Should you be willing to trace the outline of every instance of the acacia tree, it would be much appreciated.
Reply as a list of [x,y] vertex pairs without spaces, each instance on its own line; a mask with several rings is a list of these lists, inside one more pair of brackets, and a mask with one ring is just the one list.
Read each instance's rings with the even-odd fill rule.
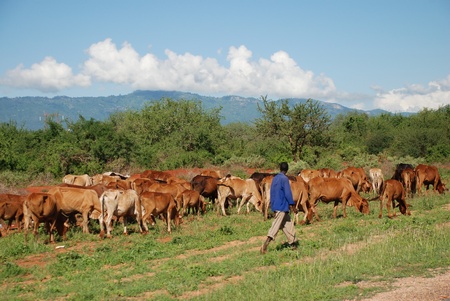
[[288,143],[293,162],[297,162],[302,156],[302,152],[306,146],[316,147],[317,146],[326,146],[328,142],[328,130],[331,118],[323,107],[316,101],[309,99],[304,103],[300,103],[290,107],[288,100],[283,100],[280,102],[267,101],[267,96],[261,96],[262,104],[263,108],[258,103],[258,109],[263,116],[255,121],[258,132],[265,136],[277,138]]

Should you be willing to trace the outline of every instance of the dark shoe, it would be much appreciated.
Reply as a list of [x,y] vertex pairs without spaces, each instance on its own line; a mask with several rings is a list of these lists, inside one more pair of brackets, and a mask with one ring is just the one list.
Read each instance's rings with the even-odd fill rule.
[[300,242],[296,241],[290,244],[289,245],[290,249],[295,250],[297,250],[299,245],[299,243]]
[[266,241],[265,242],[261,248],[260,251],[261,254],[266,254],[267,252],[267,248],[272,239],[271,237],[267,237]]

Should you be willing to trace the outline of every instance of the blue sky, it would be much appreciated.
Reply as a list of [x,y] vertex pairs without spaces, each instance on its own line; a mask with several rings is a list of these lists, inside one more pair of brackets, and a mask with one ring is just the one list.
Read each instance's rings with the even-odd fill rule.
[[341,0],[246,1],[166,0],[100,1],[0,0],[0,97],[39,96],[104,96],[130,93],[138,89],[153,90],[177,90],[213,96],[235,95],[255,97],[266,95],[270,99],[294,97],[311,98],[366,110],[379,108],[395,112],[416,112],[424,108],[436,109],[450,103],[450,0],[444,0],[371,0],[359,1]]

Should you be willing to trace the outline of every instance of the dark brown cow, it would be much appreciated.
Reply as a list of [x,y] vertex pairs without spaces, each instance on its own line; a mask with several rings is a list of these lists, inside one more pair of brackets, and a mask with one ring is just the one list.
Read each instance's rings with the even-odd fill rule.
[[[202,197],[198,191],[192,190],[186,190],[181,193],[182,200],[182,209],[181,216],[184,216],[186,210],[188,215],[190,211],[192,208],[193,214],[199,215],[201,211],[203,215],[206,211],[206,203],[204,202],[204,198]],[[177,209],[180,210],[180,208]]]
[[54,195],[56,201],[58,212],[65,216],[69,216],[77,213],[81,213],[83,218],[83,233],[89,233],[88,222],[89,224],[89,215],[92,211],[96,210],[99,212],[101,212],[100,202],[96,192],[90,189],[84,189],[68,187],[61,187],[57,186],[50,189],[47,193]]
[[178,213],[177,207],[174,197],[169,193],[165,193],[145,191],[140,196],[141,204],[143,208],[143,216],[142,220],[144,229],[148,232],[147,220],[150,219],[152,220],[152,225],[156,225],[156,217],[163,215],[166,221],[167,225],[167,229],[170,234],[171,232],[171,220],[173,220],[177,228],[181,222],[181,218]]
[[208,176],[196,175],[191,181],[192,190],[198,191],[204,198],[209,198],[214,204],[218,198],[217,185],[219,179],[217,178],[212,177]]
[[340,178],[346,178],[350,180],[356,192],[359,193],[362,191],[366,193],[370,192],[371,186],[372,186],[368,180],[367,176],[363,168],[351,167],[347,167],[340,172]]
[[322,201],[326,203],[334,202],[334,206],[333,217],[336,218],[337,207],[340,201],[342,204],[343,216],[346,217],[346,205],[354,205],[358,211],[364,214],[369,214],[369,206],[367,200],[361,197],[355,190],[350,180],[343,178],[324,178],[318,177],[311,180],[308,184],[309,196],[309,200],[315,214],[317,220],[320,220],[318,216],[316,207],[319,201]]
[[20,232],[21,228],[21,223],[23,216],[23,203],[26,197],[22,195],[10,194],[0,194],[0,219],[8,222],[6,229],[6,232],[9,232],[13,221],[15,221],[15,225]]
[[427,192],[431,184],[434,190],[439,192],[439,194],[443,194],[447,189],[445,185],[442,181],[439,173],[437,167],[421,164],[419,164],[415,169],[416,178],[417,186],[418,193],[420,194],[422,189],[422,185],[425,185]]
[[413,165],[405,163],[401,163],[397,164],[393,175],[392,178],[393,179],[395,179],[401,182],[401,174],[404,169],[409,168],[414,170],[415,169]]
[[[408,208],[410,206],[406,202],[405,198],[406,196],[402,183],[394,179],[389,179],[384,182],[382,192],[380,196],[380,209],[379,218],[383,217],[382,216],[382,212],[383,204],[385,204],[387,208],[389,218],[392,218],[392,216],[396,216],[394,207],[399,207],[401,213],[405,215],[405,214],[409,215],[411,214]],[[393,215],[391,212],[391,208],[394,210]],[[395,201],[397,201],[399,205],[395,205]]]
[[65,238],[65,235],[67,227],[60,217],[57,208],[56,201],[53,195],[47,193],[35,192],[29,194],[23,204],[24,216],[24,227],[25,241],[27,240],[28,230],[32,219],[33,221],[33,234],[36,240],[38,240],[38,230],[40,223],[44,223],[46,231],[49,235],[49,242],[53,243],[55,242],[54,235],[55,228],[61,237]]
[[416,186],[416,179],[415,172],[413,169],[409,168],[405,168],[401,173],[401,178],[400,182],[401,182],[405,190],[405,192],[408,197],[412,197],[415,192]]

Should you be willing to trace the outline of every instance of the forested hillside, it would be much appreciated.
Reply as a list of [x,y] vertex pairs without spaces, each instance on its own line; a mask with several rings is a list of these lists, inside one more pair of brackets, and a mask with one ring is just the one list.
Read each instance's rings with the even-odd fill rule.
[[[42,129],[45,124],[45,119],[50,116],[56,120],[68,120],[72,122],[77,121],[80,115],[86,119],[93,119],[105,122],[112,113],[130,110],[140,110],[148,103],[157,102],[164,98],[175,100],[190,100],[201,101],[205,110],[221,108],[221,123],[226,124],[237,122],[249,123],[260,117],[257,105],[262,103],[261,99],[236,96],[212,97],[177,91],[136,91],[130,94],[104,97],[77,97],[57,96],[52,98],[42,97],[34,97],[0,98],[0,122],[7,122],[14,121],[17,125],[33,130]],[[345,114],[354,110],[337,104],[321,102],[332,118],[340,114]],[[290,104],[304,103],[307,99],[289,99]],[[387,112],[379,110],[365,112],[370,115],[376,115]]]

